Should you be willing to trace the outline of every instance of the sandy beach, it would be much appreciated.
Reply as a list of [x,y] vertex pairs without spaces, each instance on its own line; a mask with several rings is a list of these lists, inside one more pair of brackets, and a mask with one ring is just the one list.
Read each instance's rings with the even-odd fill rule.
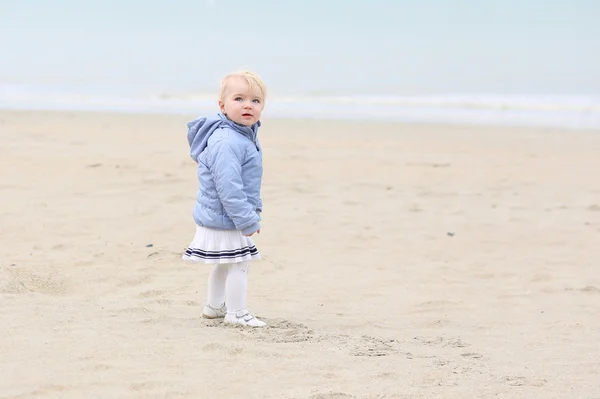
[[179,260],[195,231],[191,215],[197,183],[194,164],[187,153],[186,124],[195,115],[137,115],[94,113],[0,111],[0,399],[164,398],[599,398],[600,390],[600,132],[497,127],[436,126],[358,122],[295,120],[265,120],[259,137],[264,148],[263,227],[255,241],[264,259],[251,266],[249,308],[270,325],[264,329],[234,328],[200,318],[209,268]]

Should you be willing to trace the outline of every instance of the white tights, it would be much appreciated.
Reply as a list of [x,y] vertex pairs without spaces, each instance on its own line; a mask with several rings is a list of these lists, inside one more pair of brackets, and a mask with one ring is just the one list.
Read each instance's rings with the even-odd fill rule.
[[209,276],[208,285],[207,301],[210,306],[217,308],[221,306],[225,302],[227,305],[227,311],[233,313],[246,309],[247,284],[249,263],[246,262],[231,264],[216,264],[213,268]]

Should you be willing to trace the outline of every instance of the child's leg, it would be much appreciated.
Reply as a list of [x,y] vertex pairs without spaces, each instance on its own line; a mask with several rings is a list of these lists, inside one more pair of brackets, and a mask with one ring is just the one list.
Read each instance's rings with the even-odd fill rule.
[[249,263],[245,262],[232,264],[227,277],[226,286],[226,292],[227,312],[235,313],[246,309],[247,284]]
[[209,276],[208,282],[207,303],[210,306],[214,308],[219,308],[225,303],[225,291],[227,278],[231,265],[229,264],[216,264],[213,268]]
[[225,322],[233,324],[254,327],[264,327],[266,323],[255,318],[246,308],[246,300],[249,263],[245,262],[232,264],[227,278],[226,289],[227,313],[225,317]]
[[249,263],[237,263],[232,265],[227,278],[226,289],[227,313],[225,317],[225,322],[233,324],[254,327],[264,327],[266,323],[254,317],[246,308],[246,303],[247,287]]

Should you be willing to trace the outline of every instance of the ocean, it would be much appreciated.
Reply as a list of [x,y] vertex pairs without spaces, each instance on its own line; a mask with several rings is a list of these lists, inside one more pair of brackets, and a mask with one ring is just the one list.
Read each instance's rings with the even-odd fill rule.
[[508,0],[500,1],[454,0],[323,0],[288,1],[266,0],[250,3],[239,0],[118,1],[66,0],[55,2],[0,0],[0,109],[44,109],[204,114],[216,111],[216,88],[222,75],[245,67],[259,73],[270,87],[265,117],[358,119],[409,122],[539,126],[578,129],[599,129],[600,125],[600,4],[599,0]]
[[[545,95],[445,94],[441,95],[346,95],[342,96],[324,95],[274,96],[269,98],[263,116],[267,118],[305,118],[351,120],[373,120],[414,123],[440,123],[482,125],[527,126],[556,128],[600,130],[600,95]],[[212,114],[218,111],[216,93],[146,93],[131,91],[127,92],[101,86],[33,85],[18,84],[0,84],[0,109],[19,110],[55,110],[98,111],[140,113]]]

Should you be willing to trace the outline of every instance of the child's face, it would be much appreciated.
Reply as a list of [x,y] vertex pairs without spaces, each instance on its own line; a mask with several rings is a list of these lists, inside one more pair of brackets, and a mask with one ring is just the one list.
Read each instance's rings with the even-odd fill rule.
[[247,126],[251,126],[259,120],[264,107],[263,94],[257,85],[251,91],[247,82],[242,77],[232,77],[227,83],[224,98],[219,101],[219,106],[222,112],[231,120],[239,124]]

